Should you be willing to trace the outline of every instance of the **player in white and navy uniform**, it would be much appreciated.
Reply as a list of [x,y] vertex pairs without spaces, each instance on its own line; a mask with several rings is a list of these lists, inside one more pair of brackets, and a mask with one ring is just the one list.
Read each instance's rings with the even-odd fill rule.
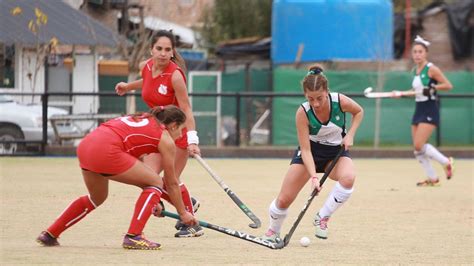
[[[348,150],[353,144],[354,137],[363,117],[363,110],[360,105],[343,94],[335,93],[329,93],[328,82],[319,64],[311,67],[307,75],[302,81],[302,85],[307,102],[303,103],[298,109],[296,115],[296,123],[299,146],[294,155],[278,196],[270,205],[269,209],[270,219],[270,225],[263,238],[269,241],[278,241],[281,228],[289,207],[308,180],[311,180],[313,189],[321,190],[316,173],[321,173],[325,171],[329,164],[335,158],[343,143],[346,149],[331,172],[329,177],[337,182],[323,206],[315,216],[316,236],[323,239],[327,238],[327,225],[329,218],[339,206],[343,204],[352,194],[355,177],[354,165],[349,155]],[[346,132],[345,113],[350,113],[352,117],[350,129]]]
[[[317,172],[322,173],[326,165],[335,157],[339,150],[344,136],[346,135],[345,114],[341,109],[339,102],[340,94],[336,93],[330,93],[328,94],[330,106],[330,117],[328,121],[322,122],[318,119],[309,102],[306,102],[301,105],[305,112],[309,122],[309,136],[312,153]],[[294,154],[291,164],[292,163],[304,164],[300,147],[298,147]],[[344,151],[342,156],[350,157],[348,151]]]
[[439,183],[439,179],[435,171],[431,165],[430,159],[434,159],[443,165],[448,180],[453,176],[453,157],[448,158],[440,152],[432,145],[428,141],[434,130],[439,124],[439,109],[437,91],[442,90],[447,91],[452,89],[452,85],[439,68],[427,60],[429,42],[418,36],[415,39],[412,50],[412,56],[413,60],[416,65],[413,71],[414,77],[412,84],[412,88],[417,93],[415,97],[416,105],[415,111],[412,120],[412,139],[414,147],[414,154],[424,169],[427,179],[417,183],[417,186],[432,186]]

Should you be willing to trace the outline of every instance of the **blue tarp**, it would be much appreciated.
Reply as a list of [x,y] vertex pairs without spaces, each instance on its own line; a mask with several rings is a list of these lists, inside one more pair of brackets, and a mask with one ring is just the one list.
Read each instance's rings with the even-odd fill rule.
[[300,62],[334,60],[384,60],[393,58],[393,17],[391,0],[274,0],[272,14],[272,37],[271,58],[275,64],[293,63],[297,57],[298,47],[303,47]]

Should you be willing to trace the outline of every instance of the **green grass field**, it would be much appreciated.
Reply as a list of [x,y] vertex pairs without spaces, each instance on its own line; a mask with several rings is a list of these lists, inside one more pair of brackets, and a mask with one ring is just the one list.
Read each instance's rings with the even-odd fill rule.
[[[328,181],[320,195],[316,197],[297,229],[289,245],[282,250],[273,250],[211,230],[206,229],[204,237],[188,239],[173,238],[175,219],[151,217],[145,229],[148,238],[160,242],[164,247],[158,251],[132,251],[122,249],[121,243],[130,221],[136,199],[141,191],[137,188],[110,181],[109,198],[104,204],[60,237],[61,246],[52,248],[40,247],[35,241],[36,236],[49,225],[73,199],[86,193],[76,158],[38,158],[14,157],[0,159],[0,224],[1,228],[0,264],[157,264],[164,265],[203,264],[365,264],[473,264],[473,228],[474,160],[457,160],[455,176],[449,181],[442,177],[440,187],[428,188],[418,188],[414,184],[424,176],[416,159],[356,159],[357,177],[355,190],[350,200],[334,214],[329,224],[329,240],[322,240],[314,238],[313,216],[323,203],[335,182]],[[196,216],[201,220],[258,236],[263,234],[268,224],[267,207],[277,194],[290,161],[278,159],[212,159],[206,160],[211,167],[240,198],[264,222],[260,229],[251,229],[248,225],[251,221],[237,207],[205,170],[191,158],[182,177],[195,197],[201,201],[201,207]],[[282,232],[287,233],[310,193],[307,185],[292,206]],[[308,248],[299,246],[299,238],[309,236],[312,242]],[[437,172],[442,175],[441,167],[436,165]],[[175,210],[167,204],[167,210]]]

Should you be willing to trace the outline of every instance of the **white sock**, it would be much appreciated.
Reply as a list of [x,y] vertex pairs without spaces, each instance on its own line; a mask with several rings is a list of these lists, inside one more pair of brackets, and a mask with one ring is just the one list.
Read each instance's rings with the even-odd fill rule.
[[449,159],[440,152],[432,145],[428,143],[424,145],[425,154],[430,158],[438,162],[443,165],[447,165],[449,163]]
[[331,216],[342,204],[348,200],[351,195],[353,191],[353,188],[349,189],[345,188],[338,182],[337,182],[327,199],[325,203],[319,212],[320,217],[322,217]]
[[420,163],[425,171],[425,173],[430,180],[437,180],[437,177],[435,172],[427,156],[426,155],[424,150],[425,146],[424,145],[421,151],[414,151],[414,154],[416,158]]
[[270,205],[269,209],[270,223],[269,230],[270,228],[273,232],[280,233],[283,222],[287,215],[288,211],[288,209],[282,209],[277,207],[276,204],[276,200],[274,200]]

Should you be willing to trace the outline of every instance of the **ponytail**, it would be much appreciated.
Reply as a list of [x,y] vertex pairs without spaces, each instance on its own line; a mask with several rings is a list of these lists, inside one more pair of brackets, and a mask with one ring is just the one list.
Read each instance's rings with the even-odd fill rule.
[[317,91],[323,89],[321,90],[329,91],[328,85],[328,81],[325,75],[324,75],[322,66],[318,64],[317,64],[310,66],[310,67],[305,77],[301,82],[304,92],[309,91]]
[[180,67],[184,74],[187,72],[187,69],[184,58],[183,58],[175,48],[173,48],[173,51],[174,55],[171,60],[179,66],[177,67]]
[[183,124],[186,120],[186,116],[184,112],[179,108],[177,106],[171,105],[167,105],[169,106],[157,106],[149,110],[149,114],[154,117],[162,124],[167,125],[173,122],[175,122],[179,125]]

